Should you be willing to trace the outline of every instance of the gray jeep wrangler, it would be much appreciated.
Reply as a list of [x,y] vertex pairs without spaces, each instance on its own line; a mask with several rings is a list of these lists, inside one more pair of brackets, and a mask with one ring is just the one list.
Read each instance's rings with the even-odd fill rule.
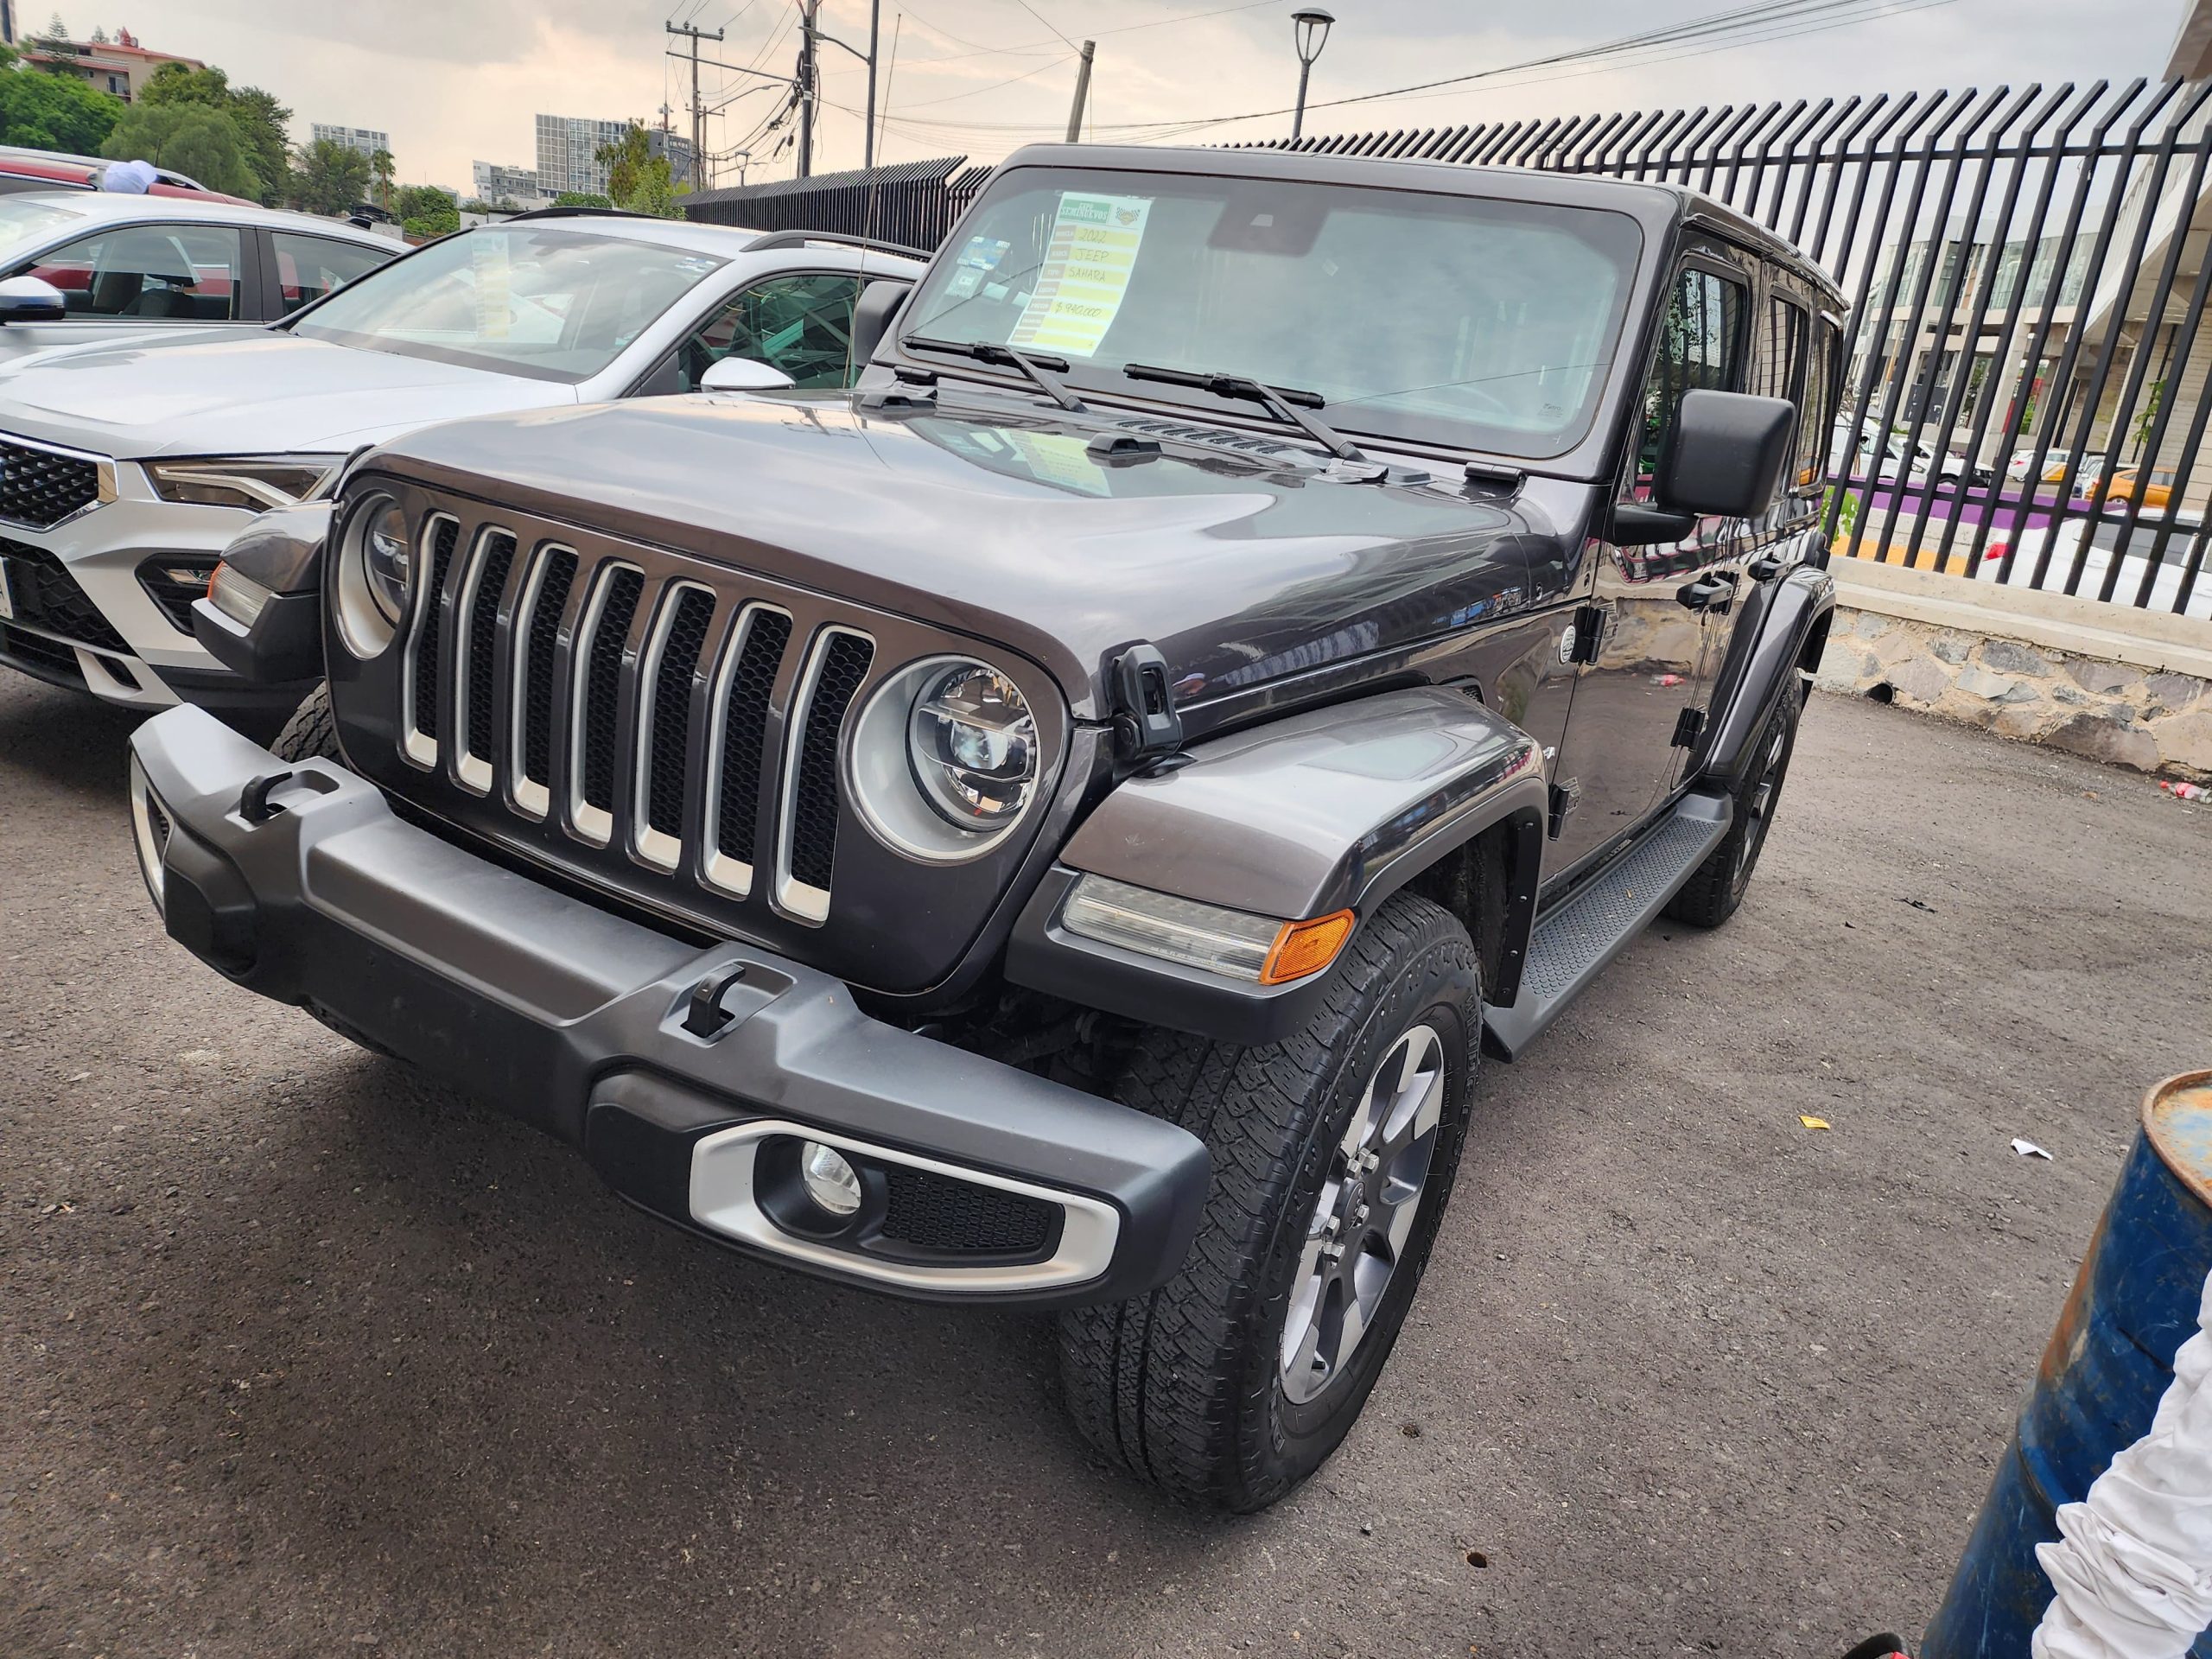
[[[1283,1496],[1344,1438],[1397,1338],[1446,1207],[1485,1051],[1510,1060],[1657,913],[1712,926],[1740,903],[1771,820],[1834,600],[1816,520],[1840,297],[1803,257],[1717,203],[1676,188],[1300,153],[1035,147],[1004,164],[915,287],[864,297],[852,329],[867,371],[855,391],[779,390],[757,365],[709,376],[700,394],[454,423],[358,456],[335,491],[314,605],[327,681],[272,753],[183,707],[137,733],[130,791],[141,860],[169,933],[221,974],[498,1103],[575,1145],[626,1199],[703,1237],[803,1271],[907,1297],[1057,1312],[1069,1407],[1102,1452],[1185,1500],[1249,1511]],[[237,601],[315,564],[277,526],[216,582]]]

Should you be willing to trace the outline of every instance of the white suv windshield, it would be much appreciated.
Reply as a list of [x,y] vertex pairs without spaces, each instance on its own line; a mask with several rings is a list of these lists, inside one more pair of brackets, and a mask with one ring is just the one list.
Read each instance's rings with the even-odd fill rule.
[[575,383],[600,372],[686,292],[724,263],[714,255],[543,224],[482,227],[444,240],[355,281],[291,325],[300,336],[532,378]]
[[[1328,423],[1345,431],[1445,442],[1536,459],[1562,454],[1586,432],[1617,347],[1643,238],[1635,220],[1618,213],[1463,196],[1300,181],[1025,168],[1002,176],[935,264],[900,324],[903,337],[1002,345],[1066,361],[1076,385],[1157,397],[1179,394],[1122,377],[1128,364],[1238,375],[1322,397]],[[1211,406],[1206,392],[1179,395]]]

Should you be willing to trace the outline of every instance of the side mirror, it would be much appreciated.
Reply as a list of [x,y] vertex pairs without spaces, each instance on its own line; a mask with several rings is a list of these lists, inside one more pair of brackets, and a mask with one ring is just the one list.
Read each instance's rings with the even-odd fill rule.
[[1791,456],[1796,410],[1787,400],[1709,390],[1692,390],[1681,397],[1668,451],[1654,484],[1656,499],[1668,510],[1702,516],[1753,518],[1763,514],[1772,502]]
[[796,384],[791,377],[781,370],[757,359],[734,355],[721,359],[706,369],[698,384],[701,391],[769,391],[792,388]]
[[912,283],[896,279],[879,279],[868,284],[855,304],[850,333],[852,363],[855,373],[870,360],[911,291]]
[[68,315],[66,299],[61,290],[42,278],[27,275],[0,280],[0,323],[64,321]]

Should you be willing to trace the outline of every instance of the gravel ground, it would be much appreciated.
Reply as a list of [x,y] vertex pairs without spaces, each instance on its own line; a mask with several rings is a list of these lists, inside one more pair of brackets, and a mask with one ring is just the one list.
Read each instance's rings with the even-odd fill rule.
[[[1097,1467],[1058,1414],[1052,1333],[1042,1321],[903,1306],[778,1273],[664,1230],[616,1202],[565,1148],[218,980],[160,935],[130,859],[121,789],[126,719],[7,676],[0,692],[0,1651],[10,1656],[607,1655],[1671,1655],[1826,1659],[1875,1627],[1916,1629],[1932,1611],[2152,1079],[2208,1059],[2212,812],[2166,800],[2146,780],[1872,705],[1816,697],[1753,896],[1717,934],[1658,925],[1520,1065],[1489,1068],[1454,1208],[1412,1321],[1359,1428],[1323,1474],[1271,1514],[1234,1522],[1185,1515]],[[2015,1134],[2051,1149],[2049,1164],[2013,1155]]]

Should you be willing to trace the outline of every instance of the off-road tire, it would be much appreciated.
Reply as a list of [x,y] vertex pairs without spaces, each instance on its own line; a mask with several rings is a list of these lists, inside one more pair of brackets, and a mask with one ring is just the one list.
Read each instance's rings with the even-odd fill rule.
[[1757,865],[1786,779],[1805,696],[1802,683],[1793,674],[1754,741],[1745,776],[1734,791],[1734,817],[1728,832],[1668,905],[1664,913],[1671,918],[1698,927],[1717,927],[1739,907]]
[[[1081,1431],[1105,1456],[1187,1503],[1237,1512],[1256,1511],[1278,1500],[1321,1465],[1351,1428],[1394,1344],[1433,1243],[1464,1142],[1480,1046],[1481,986],[1478,957],[1461,923],[1433,901],[1401,893],[1387,902],[1353,937],[1317,1012],[1303,1030],[1280,1044],[1244,1049],[1159,1028],[1146,1030],[1116,1090],[1122,1102],[1185,1127],[1205,1141],[1212,1159],[1211,1185],[1196,1242],[1177,1277],[1146,1297],[1064,1313],[1060,1343],[1065,1398]],[[1442,1111],[1412,1229],[1359,1344],[1320,1395],[1300,1404],[1282,1383],[1281,1347],[1308,1227],[1339,1146],[1382,1059],[1406,1033],[1425,1021],[1437,1035],[1445,1068]]]
[[275,740],[270,751],[286,761],[310,759],[341,760],[327,683],[319,683],[297,708]]

